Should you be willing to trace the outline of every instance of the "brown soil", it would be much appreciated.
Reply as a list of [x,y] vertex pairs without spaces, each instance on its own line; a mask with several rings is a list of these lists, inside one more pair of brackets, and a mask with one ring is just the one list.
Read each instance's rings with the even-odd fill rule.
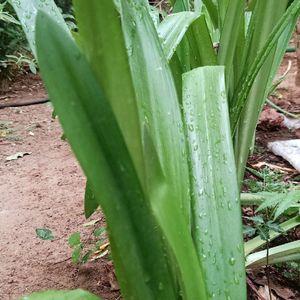
[[[8,108],[0,110],[0,124],[5,125],[0,134],[0,252],[2,257],[0,267],[0,300],[12,300],[30,292],[49,289],[58,289],[83,288],[103,296],[104,299],[118,299],[119,294],[114,285],[112,266],[108,259],[103,259],[80,266],[73,264],[70,260],[71,250],[67,242],[69,235],[79,230],[86,238],[90,235],[92,229],[86,229],[81,225],[86,221],[83,214],[83,199],[85,183],[85,179],[67,143],[61,139],[62,133],[58,121],[51,118],[52,107],[48,104],[17,108]],[[46,96],[39,79],[35,76],[30,75],[12,86],[13,90],[9,95],[9,99],[19,100],[39,98]],[[50,228],[55,236],[55,241],[43,241],[37,238],[35,232],[35,228]],[[6,157],[18,152],[28,152],[32,154],[12,161],[6,161]],[[99,214],[92,219],[102,218]],[[31,86],[32,91],[25,87]]]
[[[58,121],[51,118],[52,110],[50,104],[45,104],[16,108],[7,108],[0,110],[0,194],[0,252],[2,256],[0,267],[0,300],[13,300],[24,294],[47,289],[58,289],[83,288],[103,297],[103,299],[119,299],[120,295],[115,281],[111,262],[106,258],[80,266],[72,263],[70,259],[72,251],[69,247],[67,241],[70,234],[79,230],[87,240],[91,234],[92,228],[85,228],[81,225],[86,222],[83,213],[83,200],[85,179],[67,143],[61,139],[62,133]],[[39,77],[32,75],[26,75],[11,83],[6,92],[0,90],[0,104],[18,101],[23,102],[28,100],[39,99],[47,97]],[[257,144],[260,149],[259,153],[254,155],[249,162],[253,164],[259,162],[269,162],[290,167],[286,162],[266,151],[266,143],[271,140],[296,138],[296,133],[276,125],[276,128],[260,127],[257,133]],[[287,80],[281,85],[277,95],[273,98],[275,102],[285,108],[296,113],[300,111],[300,89],[294,85],[297,66],[294,54],[288,54],[281,68],[282,74],[287,66],[288,59],[293,59],[292,69]],[[36,237],[35,228],[50,228],[55,236],[55,241],[42,241]],[[6,161],[6,157],[19,152],[27,152],[31,154],[12,161]],[[105,224],[100,212],[91,219],[101,219],[101,225]],[[251,280],[255,283],[255,278],[250,276]]]

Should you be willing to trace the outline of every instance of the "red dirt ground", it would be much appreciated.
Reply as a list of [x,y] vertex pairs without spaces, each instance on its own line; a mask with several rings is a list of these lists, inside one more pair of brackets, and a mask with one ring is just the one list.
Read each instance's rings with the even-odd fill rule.
[[[118,299],[120,293],[115,290],[111,263],[104,259],[81,266],[74,265],[70,260],[71,252],[67,242],[69,235],[77,231],[82,232],[84,236],[89,236],[91,230],[83,228],[82,224],[86,222],[83,213],[83,200],[85,181],[84,177],[67,143],[61,139],[62,132],[58,121],[51,118],[52,109],[50,104],[45,104],[16,108],[7,108],[0,110],[0,125],[5,121],[13,122],[7,126],[10,130],[0,130],[0,251],[1,255],[0,272],[0,300],[13,300],[24,294],[34,291],[50,289],[58,289],[83,288],[102,295],[104,299]],[[11,86],[15,92],[10,93],[9,101],[19,99],[40,98],[45,95],[39,80],[30,75],[27,82],[19,82]],[[56,237],[54,241],[43,241],[36,238],[35,228],[50,228]],[[31,154],[14,161],[6,161],[6,157],[18,152],[31,152]],[[33,88],[33,92],[29,91],[28,86],[38,84]],[[101,217],[97,215],[93,219]]]

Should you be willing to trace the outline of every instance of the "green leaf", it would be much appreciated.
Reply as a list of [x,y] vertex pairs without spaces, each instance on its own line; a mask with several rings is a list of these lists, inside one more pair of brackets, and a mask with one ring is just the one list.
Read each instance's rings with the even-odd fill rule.
[[53,18],[62,29],[69,33],[68,27],[61,13],[53,0],[42,0],[44,1],[36,0],[11,0],[10,2],[14,8],[22,25],[23,29],[25,33],[31,49],[34,55],[36,56],[36,45],[35,38],[36,22],[36,18],[38,10],[42,10],[43,11]]
[[68,245],[69,243],[70,247],[74,247],[75,246],[80,245],[81,241],[80,232],[76,232],[74,233],[70,236],[68,240]]
[[187,32],[187,38],[189,45],[190,56],[191,62],[191,68],[195,68],[208,65],[209,66],[217,65],[217,58],[210,35],[204,15],[202,15],[196,20],[192,23]]
[[74,0],[74,6],[78,23],[80,45],[90,64],[100,85],[110,104],[127,146],[140,180],[143,185],[144,175],[144,168],[140,127],[136,99],[134,92],[133,85],[128,62],[127,53],[132,51],[128,48],[126,53],[126,50],[118,12],[115,8],[114,3],[110,0],[91,0],[88,5],[84,1]]
[[92,253],[92,252],[90,249],[82,258],[81,260],[82,264],[85,264],[89,259]]
[[[259,115],[268,93],[270,85],[274,77],[281,58],[285,51],[290,36],[292,31],[286,33],[286,29],[295,21],[295,17],[300,13],[296,9],[296,1],[286,10],[287,1],[280,1],[278,4],[271,0],[266,1],[258,1],[251,21],[255,26],[250,25],[251,31],[247,39],[250,40],[249,47],[243,54],[246,58],[244,64],[251,67],[245,67],[243,74],[232,98],[232,104],[230,108],[233,133],[238,127],[236,141],[236,157],[239,181],[241,181],[244,173],[244,169],[249,152]],[[287,35],[285,41],[286,45],[281,45],[285,40],[281,38],[284,31]],[[286,15],[285,11],[290,11],[290,15]],[[279,61],[278,53],[282,53]],[[281,51],[277,51],[277,44]],[[239,119],[243,121],[238,124]]]
[[208,12],[212,22],[215,28],[219,27],[218,26],[218,18],[219,18],[218,14],[218,10],[216,5],[214,1],[215,0],[203,0],[203,4],[204,4]]
[[266,226],[270,229],[268,230],[272,230],[279,233],[285,233],[285,232],[280,226],[280,224],[272,222],[273,221],[268,221],[266,224]]
[[264,224],[265,222],[262,216],[258,215],[257,216],[249,217],[245,217],[248,219],[254,222],[254,224],[259,225]]
[[256,211],[260,211],[269,207],[276,207],[274,216],[274,220],[275,220],[287,210],[297,203],[300,202],[300,190],[298,189],[294,189],[285,193],[260,193],[266,200],[260,205]]
[[99,237],[100,236],[104,233],[106,232],[106,228],[105,227],[102,227],[95,229],[94,234],[95,237]]
[[268,242],[270,239],[270,231],[268,227],[266,226],[259,226],[258,228],[257,226],[257,231],[259,235],[260,238],[266,242]]
[[75,263],[75,264],[80,262],[81,252],[82,248],[81,250],[81,245],[77,246],[76,246],[73,251],[72,254],[72,262]]
[[[286,243],[282,245],[275,247],[269,249],[268,253],[267,255],[267,250],[265,250],[251,254],[246,258],[246,267],[249,268],[255,268],[263,266],[267,264],[274,264],[286,262],[291,261],[295,261],[300,259],[300,241],[293,241],[295,242]],[[267,257],[268,254],[268,259]]]
[[[143,192],[142,186],[111,108],[86,60],[70,37],[52,20],[47,15],[40,13],[37,19],[37,50],[41,71],[50,96],[69,141],[83,169],[105,215],[108,225],[111,248],[117,275],[124,297],[131,297],[137,299],[174,299],[172,279],[167,268],[165,253],[161,240],[160,230],[153,217]],[[159,283],[166,288],[159,290]]]
[[[128,4],[122,1],[122,23],[127,47],[131,52],[129,58],[135,90],[139,103],[140,118],[142,125],[149,129],[149,135],[152,140],[164,175],[175,195],[178,195],[171,201],[175,201],[177,206],[182,208],[183,214],[189,224],[190,204],[187,197],[189,193],[188,171],[182,119],[179,105],[179,101],[170,69],[164,55],[159,38],[146,8],[148,2],[141,0],[138,4],[131,0]],[[143,19],[138,18],[141,13],[143,15]]]
[[191,169],[192,206],[193,226],[192,231],[194,242],[196,246],[199,260],[204,269],[209,295],[217,294],[219,299],[246,299],[246,294],[242,229],[238,187],[235,172],[235,167],[225,88],[224,67],[219,66],[215,67],[204,67],[196,69],[183,75],[183,105],[185,114]]
[[300,201],[300,191],[298,188],[287,193],[286,198],[280,203],[279,204],[275,212],[274,219],[276,219],[281,215],[289,208],[294,204],[299,203]]
[[256,232],[256,229],[248,225],[244,225],[243,228],[243,233],[244,235],[249,237],[253,236]]
[[79,290],[67,291],[50,291],[34,293],[31,295],[21,297],[19,300],[84,300],[100,300],[102,299],[88,292],[78,289]]
[[173,10],[175,13],[185,11],[189,11],[190,9],[190,5],[189,0],[175,0],[177,1],[172,1],[174,5]]
[[85,217],[88,218],[96,211],[99,206],[99,202],[95,197],[94,193],[88,181],[87,180],[86,186],[84,200],[84,207]]
[[193,12],[181,12],[175,14],[169,15],[161,22],[157,29],[159,37],[161,38],[164,52],[168,61],[171,59],[176,49],[189,27],[199,16],[199,15]]
[[245,4],[244,1],[238,0],[219,0],[222,4],[222,10],[220,11],[221,23],[221,31],[220,44],[218,54],[218,60],[219,64],[225,66],[226,74],[226,79],[232,67],[234,56],[235,51],[239,35],[241,23],[244,21],[244,8]]
[[40,229],[36,229],[36,231],[37,237],[38,237],[43,240],[54,240],[54,237],[52,231],[48,229],[42,228]]
[[183,296],[192,299],[207,299],[206,289],[201,268],[199,264],[190,234],[190,208],[188,170],[182,119],[175,85],[156,30],[148,13],[146,1],[129,1],[121,0],[121,17],[127,48],[132,51],[129,57],[136,94],[140,105],[139,109],[141,113],[140,119],[143,125],[143,134],[144,150],[147,158],[146,167],[147,182],[149,191],[150,203],[154,214],[164,234],[164,239],[173,255],[176,268]]

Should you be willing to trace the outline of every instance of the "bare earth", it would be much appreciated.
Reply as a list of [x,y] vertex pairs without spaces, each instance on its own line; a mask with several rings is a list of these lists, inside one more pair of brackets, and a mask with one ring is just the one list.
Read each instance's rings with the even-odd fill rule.
[[[49,104],[45,104],[18,108],[7,108],[0,110],[0,122],[9,121],[10,132],[0,131],[0,251],[1,255],[0,272],[0,300],[13,300],[24,294],[39,290],[56,289],[84,288],[102,296],[106,299],[118,299],[119,291],[113,291],[111,281],[112,266],[108,260],[104,259],[81,266],[76,266],[70,261],[71,251],[67,242],[69,235],[77,231],[89,235],[88,229],[84,229],[82,225],[86,221],[83,214],[83,200],[85,181],[84,177],[67,143],[61,139],[62,133],[58,121],[51,118],[52,109]],[[56,237],[54,241],[43,241],[36,238],[35,228],[50,228]],[[19,152],[27,152],[32,153],[14,161],[6,161],[6,157]],[[39,91],[36,98],[40,98],[44,91]],[[23,95],[22,90],[18,93]]]

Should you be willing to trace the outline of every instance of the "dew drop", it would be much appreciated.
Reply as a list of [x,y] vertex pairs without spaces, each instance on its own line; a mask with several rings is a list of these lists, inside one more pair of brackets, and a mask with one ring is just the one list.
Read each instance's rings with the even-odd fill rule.
[[234,265],[236,261],[237,260],[233,257],[232,256],[229,260],[229,264],[232,265]]

